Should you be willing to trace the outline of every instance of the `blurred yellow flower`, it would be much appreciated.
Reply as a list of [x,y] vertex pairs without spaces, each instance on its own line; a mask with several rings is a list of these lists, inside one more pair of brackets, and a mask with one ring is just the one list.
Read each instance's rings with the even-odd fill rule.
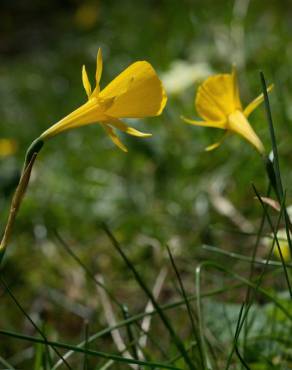
[[[264,147],[261,141],[251,126],[248,120],[249,115],[264,101],[263,93],[255,99],[243,110],[240,100],[236,69],[234,67],[232,73],[228,74],[220,74],[212,76],[206,79],[199,88],[195,100],[195,107],[202,120],[198,121],[182,117],[185,122],[198,126],[211,127],[222,129],[226,131],[222,139],[218,142],[207,147],[206,150],[209,151],[219,147],[228,133],[231,132],[239,134],[252,144],[262,155],[264,152]],[[273,87],[272,85],[268,89],[269,92]]]
[[100,123],[104,128],[114,143],[124,151],[128,151],[114,132],[115,128],[120,130],[130,135],[141,137],[151,136],[151,134],[141,132],[129,126],[120,120],[120,118],[138,118],[156,116],[161,114],[166,104],[167,98],[166,94],[161,82],[152,66],[147,61],[139,61],[132,64],[121,73],[101,91],[99,83],[101,78],[102,70],[102,56],[100,48],[97,55],[96,81],[96,85],[93,91],[84,65],[82,69],[82,77],[83,85],[88,97],[88,101],[44,132],[40,137],[41,140],[45,140],[62,132],[67,130],[94,123]]
[[[277,233],[277,237],[282,256],[285,262],[289,262],[291,259],[290,250],[288,241],[286,231],[285,229],[279,229]],[[273,244],[273,236],[272,234],[270,238],[267,238],[269,237],[264,238],[264,243],[266,247],[271,248]],[[273,252],[274,256],[281,260],[281,255],[280,257],[279,249],[276,243],[274,243]]]
[[75,13],[75,17],[74,18],[75,22],[79,28],[86,30],[92,29],[96,24],[98,20],[100,13],[100,5],[97,0],[94,2],[84,2],[80,4]]
[[[279,244],[283,259],[287,262],[291,260],[289,245],[287,239],[285,240],[279,240]],[[276,245],[274,248],[274,254],[280,261],[281,259],[278,247]]]
[[17,144],[15,140],[9,139],[0,139],[0,157],[4,157],[12,155],[17,151]]

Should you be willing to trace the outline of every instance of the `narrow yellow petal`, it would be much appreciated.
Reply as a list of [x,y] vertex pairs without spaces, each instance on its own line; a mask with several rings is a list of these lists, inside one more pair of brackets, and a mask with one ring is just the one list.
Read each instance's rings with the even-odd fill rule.
[[100,89],[99,85],[102,73],[103,65],[102,56],[102,52],[100,47],[98,50],[97,57],[96,74],[96,89],[98,93]]
[[221,142],[217,142],[215,143],[214,143],[210,145],[205,148],[205,151],[212,151],[218,148],[221,144]]
[[127,152],[128,152],[127,148],[124,145],[120,140],[116,134],[115,134],[113,129],[109,126],[106,124],[103,125],[107,133],[110,137],[114,144],[119,147],[122,151]]
[[[262,93],[250,103],[247,106],[244,110],[243,112],[246,117],[250,117],[248,116],[264,101],[264,97],[263,93]],[[267,92],[269,92],[273,89],[274,85],[272,84],[267,88]]]
[[235,65],[233,65],[232,70],[233,85],[234,103],[236,109],[241,110],[242,110],[242,106],[241,104],[239,91],[238,82],[237,70]]
[[85,65],[83,65],[82,70],[82,80],[84,88],[88,97],[89,98],[91,94],[92,90],[91,89],[91,85],[87,74]]
[[212,151],[218,148],[223,142],[228,135],[228,132],[225,132],[225,133],[219,141],[206,147],[205,150],[206,151]]
[[262,154],[264,153],[264,147],[261,141],[249,123],[243,112],[242,112],[238,110],[228,116],[228,125],[227,129],[242,136],[243,137],[253,145],[255,146],[258,151]]
[[187,117],[181,116],[181,119],[185,122],[192,125],[206,127],[210,127],[222,129],[226,129],[226,119],[222,121],[198,121],[186,118]]
[[150,133],[146,133],[139,131],[134,128],[129,126],[123,122],[119,120],[115,120],[109,122],[110,125],[130,135],[138,137],[149,137],[153,135]]
[[147,61],[138,61],[140,62],[133,63],[120,74],[104,89],[100,93],[100,98],[108,98],[115,97],[114,103],[106,112],[107,115],[117,118],[137,118],[155,116],[161,114],[166,104],[167,99],[165,91],[161,82],[152,66]]

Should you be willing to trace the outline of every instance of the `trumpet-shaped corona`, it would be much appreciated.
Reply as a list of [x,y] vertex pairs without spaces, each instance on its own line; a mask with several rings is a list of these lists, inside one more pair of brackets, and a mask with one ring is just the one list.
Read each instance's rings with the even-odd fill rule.
[[151,64],[145,61],[139,61],[132,64],[121,73],[101,91],[100,88],[100,82],[103,66],[101,49],[99,49],[97,54],[96,81],[96,87],[92,89],[85,67],[82,68],[82,79],[84,88],[88,97],[88,101],[45,131],[40,137],[41,140],[45,140],[67,130],[90,124],[97,123],[101,124],[114,143],[124,151],[128,151],[116,134],[115,129],[120,130],[130,135],[140,137],[148,137],[152,134],[141,132],[121,121],[120,118],[139,118],[157,116],[161,114],[167,102],[167,97],[162,84]]
[[[198,89],[195,101],[195,107],[202,120],[198,121],[182,117],[183,120],[187,123],[198,126],[211,127],[226,130],[223,138],[218,142],[207,147],[206,150],[209,151],[219,147],[228,133],[232,132],[240,135],[253,145],[261,154],[264,154],[264,147],[261,141],[250,124],[248,120],[249,115],[264,101],[263,93],[254,100],[243,110],[240,100],[236,69],[234,67],[232,73],[228,74],[220,74],[207,78]],[[269,92],[273,87],[272,85],[268,89]]]

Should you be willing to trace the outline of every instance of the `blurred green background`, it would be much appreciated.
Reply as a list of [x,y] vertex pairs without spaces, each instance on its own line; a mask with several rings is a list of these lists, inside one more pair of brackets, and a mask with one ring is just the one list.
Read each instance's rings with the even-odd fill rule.
[[[115,147],[98,124],[65,133],[47,142],[36,162],[28,191],[19,213],[4,265],[5,278],[28,311],[38,316],[45,312],[46,321],[55,335],[72,340],[82,337],[83,320],[88,314],[85,307],[94,312],[97,305],[94,286],[86,283],[82,271],[56,241],[54,230],[58,231],[92,271],[102,273],[109,286],[121,300],[127,302],[134,311],[142,307],[140,292],[99,226],[102,221],[108,224],[151,286],[161,266],[168,264],[165,249],[166,243],[172,248],[181,268],[188,276],[189,293],[193,292],[193,273],[197,262],[207,254],[200,249],[203,242],[249,254],[251,246],[248,238],[225,231],[232,229],[250,231],[255,228],[261,211],[251,187],[252,182],[264,193],[267,184],[263,163],[254,149],[239,137],[231,136],[218,150],[208,153],[203,149],[222,135],[217,130],[192,127],[184,124],[180,118],[181,114],[195,119],[194,98],[197,85],[209,74],[229,72],[233,63],[237,64],[242,102],[246,105],[262,91],[258,71],[263,70],[268,81],[276,83],[271,98],[285,187],[291,183],[292,74],[292,22],[292,5],[290,1],[233,0],[201,1],[164,0],[82,1],[14,1],[2,0],[0,30],[0,138],[15,139],[19,148],[14,155],[0,159],[0,226],[4,227],[12,195],[27,147],[44,130],[87,100],[81,81],[81,66],[86,64],[89,75],[94,78],[96,52],[102,47],[104,59],[104,70],[101,82],[101,88],[132,62],[145,59],[152,64],[164,82],[169,98],[167,107],[161,117],[134,121],[133,126],[152,133],[153,138],[141,139],[120,135],[129,150],[127,155]],[[0,326],[18,331],[28,330],[25,321],[16,308],[8,309],[11,299],[5,294],[0,307]],[[269,152],[270,143],[264,109],[260,107],[249,119]],[[226,207],[220,203],[220,196],[233,204],[239,218],[223,214]],[[1,341],[0,347],[12,356],[20,344]],[[91,317],[93,327],[105,324],[94,313]],[[78,302],[84,308],[82,315],[73,311]],[[166,291],[165,301],[174,295],[170,289]],[[292,194],[288,186],[288,200]],[[266,255],[263,246],[260,254]]]

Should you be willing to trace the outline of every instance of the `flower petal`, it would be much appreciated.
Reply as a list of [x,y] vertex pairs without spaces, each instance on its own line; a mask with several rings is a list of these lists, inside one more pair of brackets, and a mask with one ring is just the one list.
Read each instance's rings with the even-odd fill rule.
[[243,137],[253,145],[255,146],[258,151],[262,154],[264,153],[264,147],[261,141],[249,123],[243,112],[242,112],[238,110],[228,116],[228,127],[227,129],[240,135]]
[[[264,101],[264,97],[263,93],[262,93],[250,103],[247,106],[244,110],[243,112],[246,117],[250,117],[248,116]],[[267,92],[269,92],[273,89],[274,85],[272,84],[267,88]]]
[[82,80],[84,88],[88,97],[89,98],[91,94],[92,91],[90,82],[87,74],[85,65],[83,65],[82,70]]
[[147,61],[138,61],[140,62],[133,63],[120,74],[104,89],[100,93],[100,98],[106,98],[115,97],[114,104],[105,112],[110,116],[117,118],[136,118],[160,115],[166,104],[167,99],[166,94],[161,82],[152,66]]
[[228,135],[229,133],[226,131],[222,137],[219,141],[210,145],[205,148],[205,151],[212,151],[218,148],[223,142]]
[[123,122],[119,120],[115,120],[109,122],[110,125],[130,135],[138,137],[149,137],[153,135],[150,133],[144,133],[135,129],[135,128],[129,126]]
[[199,88],[196,96],[195,103],[196,109],[199,115],[206,121],[222,121],[230,114],[237,109],[241,109],[241,107],[236,79],[236,75],[234,72],[231,74],[219,74],[208,78]]
[[124,145],[120,140],[111,127],[106,124],[103,124],[103,126],[107,133],[110,137],[114,144],[118,146],[122,151],[127,152],[128,152],[127,148]]
[[205,151],[212,151],[218,148],[222,143],[221,141],[214,143],[210,145],[205,148]]
[[242,110],[242,106],[241,104],[239,90],[238,83],[237,70],[235,65],[233,65],[232,71],[233,85],[233,89],[234,101],[236,109]]
[[102,57],[102,53],[101,48],[98,49],[97,58],[96,75],[96,87],[95,89],[98,93],[100,91],[100,87],[99,85],[102,73],[103,65]]
[[226,119],[222,121],[198,121],[186,118],[187,117],[181,116],[181,119],[185,122],[192,125],[206,127],[211,127],[215,128],[226,129]]

